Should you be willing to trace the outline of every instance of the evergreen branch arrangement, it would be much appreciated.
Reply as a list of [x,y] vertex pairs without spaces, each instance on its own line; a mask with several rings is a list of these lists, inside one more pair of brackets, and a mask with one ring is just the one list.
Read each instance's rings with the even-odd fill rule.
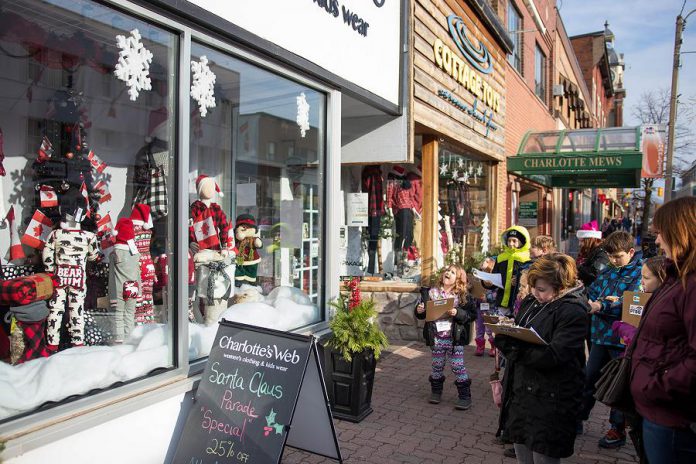
[[375,359],[379,358],[382,350],[388,346],[388,339],[376,322],[377,313],[373,299],[363,300],[360,295],[359,278],[354,278],[348,284],[350,291],[350,297],[343,295],[336,300],[329,303],[336,310],[336,314],[328,324],[333,333],[326,345],[340,352],[345,361],[351,362],[353,355],[361,353],[366,350],[373,350]]

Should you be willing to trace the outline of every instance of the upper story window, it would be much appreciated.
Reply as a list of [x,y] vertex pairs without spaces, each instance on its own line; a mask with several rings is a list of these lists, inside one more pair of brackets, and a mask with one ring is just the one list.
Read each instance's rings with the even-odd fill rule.
[[513,43],[513,49],[512,54],[507,57],[511,65],[521,74],[523,74],[523,58],[523,45],[522,41],[523,37],[522,32],[522,19],[521,15],[511,1],[510,1],[507,8],[508,30]]
[[546,90],[547,86],[546,75],[546,56],[537,44],[535,48],[535,94],[546,103]]

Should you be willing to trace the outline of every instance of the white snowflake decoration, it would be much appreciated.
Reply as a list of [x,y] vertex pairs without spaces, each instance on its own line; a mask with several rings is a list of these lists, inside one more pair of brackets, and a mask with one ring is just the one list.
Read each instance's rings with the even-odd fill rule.
[[476,170],[477,176],[481,176],[483,172],[483,166],[482,164],[478,164],[477,171]]
[[470,177],[468,172],[465,171],[463,174],[463,177],[461,179],[464,183],[468,183]]
[[440,176],[446,176],[448,171],[448,167],[446,163],[445,165],[444,163],[440,165]]
[[481,237],[482,235],[481,242],[481,252],[484,253],[488,252],[489,248],[489,239],[490,235],[489,218],[487,212],[482,222]]
[[216,81],[216,75],[210,69],[208,65],[208,60],[206,56],[201,56],[200,62],[191,61],[191,68],[193,75],[190,92],[191,96],[198,104],[201,117],[205,117],[209,108],[214,108],[216,104],[214,96],[214,85]]
[[296,121],[300,129],[302,139],[305,137],[306,133],[310,128],[309,119],[309,114],[310,106],[303,91],[296,99],[297,105],[297,112]]
[[138,30],[134,29],[128,37],[121,35],[116,36],[117,45],[120,49],[118,61],[115,67],[114,73],[117,78],[125,82],[129,89],[128,92],[131,101],[135,101],[141,90],[151,90],[151,80],[149,76],[149,70],[153,57],[152,52],[145,48],[141,41],[141,36]]
[[462,169],[464,166],[464,162],[462,158],[458,158],[457,162],[458,168]]

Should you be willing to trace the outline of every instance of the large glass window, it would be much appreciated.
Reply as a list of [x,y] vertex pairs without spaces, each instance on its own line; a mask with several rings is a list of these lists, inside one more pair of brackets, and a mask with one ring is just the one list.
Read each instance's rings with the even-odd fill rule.
[[535,47],[535,93],[542,101],[546,102],[546,90],[547,86],[546,71],[546,56],[537,44]]
[[[1,275],[0,309],[2,313],[0,379],[0,421],[122,382],[138,378],[174,364],[171,348],[174,334],[167,322],[173,307],[172,281],[167,270],[175,239],[172,185],[175,169],[175,114],[177,35],[99,4],[83,0],[7,0],[0,11],[0,214],[6,221],[0,232]],[[137,53],[150,65],[137,79],[130,79],[138,68]],[[54,289],[46,273],[53,275]]]
[[507,10],[508,28],[508,32],[513,43],[513,52],[508,56],[508,60],[513,67],[522,75],[523,73],[522,61],[523,57],[523,43],[522,18],[512,1],[509,0]]
[[455,147],[442,142],[439,146],[439,196],[438,200],[439,216],[438,234],[439,244],[437,248],[438,268],[444,263],[461,263],[465,258],[481,252],[491,243],[490,228],[490,201],[489,194],[491,165],[474,155],[465,154]]
[[[322,179],[325,145],[326,95],[318,91],[207,46],[195,43],[192,47],[192,67],[200,67],[203,63],[215,77],[213,92],[214,106],[203,108],[193,98],[190,135],[189,236],[192,266],[189,297],[189,318],[195,322],[193,330],[216,330],[217,322],[223,313],[226,319],[284,330],[292,330],[321,320],[318,304],[322,299],[321,254],[324,244],[322,234]],[[205,354],[192,345],[190,353],[193,358]]]

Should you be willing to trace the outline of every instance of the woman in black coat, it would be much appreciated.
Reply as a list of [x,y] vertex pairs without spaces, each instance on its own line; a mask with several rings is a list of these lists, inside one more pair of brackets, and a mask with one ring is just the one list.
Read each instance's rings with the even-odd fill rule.
[[555,254],[539,258],[531,267],[528,274],[531,293],[522,303],[520,310],[515,318],[517,325],[534,329],[549,345],[536,345],[503,335],[497,335],[495,341],[509,363],[503,401],[505,434],[514,444],[518,463],[554,463],[573,454],[577,420],[584,380],[584,368],[585,360],[583,343],[586,330],[587,301],[582,295],[582,285],[576,285],[577,272],[574,260],[567,255]]

